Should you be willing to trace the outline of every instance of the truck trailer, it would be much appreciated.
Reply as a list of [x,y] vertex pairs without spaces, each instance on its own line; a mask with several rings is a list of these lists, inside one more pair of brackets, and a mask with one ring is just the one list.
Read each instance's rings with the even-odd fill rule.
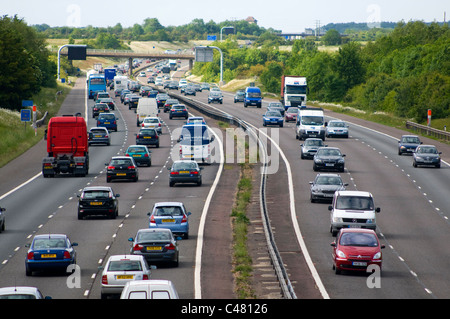
[[78,114],[74,116],[68,115],[54,117],[50,119],[47,130],[47,150],[48,156],[43,158],[42,165],[42,173],[45,178],[50,177],[54,177],[60,174],[65,174],[75,176],[87,176],[89,168],[89,150],[87,126],[85,119]]
[[281,79],[281,101],[287,110],[288,107],[306,107],[307,99],[307,92],[308,90],[307,85],[307,81],[306,77],[302,76],[287,76],[283,75]]

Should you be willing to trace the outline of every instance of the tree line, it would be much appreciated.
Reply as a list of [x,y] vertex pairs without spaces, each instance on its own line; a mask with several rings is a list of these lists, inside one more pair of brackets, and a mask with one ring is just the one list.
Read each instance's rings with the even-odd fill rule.
[[44,37],[38,33],[35,29],[30,27],[21,19],[16,16],[13,17],[3,16],[0,21],[0,107],[15,110],[21,109],[21,101],[25,99],[30,99],[32,95],[39,92],[42,87],[56,87],[56,76],[57,68],[56,59],[52,59],[49,52],[46,48],[46,42]]
[[[434,118],[450,117],[450,30],[448,24],[427,23],[417,21],[407,23],[401,22],[389,33],[380,35],[376,40],[364,43],[349,41],[341,46],[337,52],[319,50],[316,42],[312,39],[294,40],[291,51],[280,50],[276,41],[268,38],[259,48],[253,47],[242,48],[229,39],[222,43],[216,43],[224,52],[224,80],[229,81],[238,78],[255,77],[259,79],[265,91],[279,94],[282,74],[307,76],[310,91],[309,100],[341,103],[373,112],[385,112],[398,116],[422,121],[426,119],[427,109],[432,109]],[[219,67],[219,56],[215,52],[214,63],[196,63],[192,74],[203,75],[204,81],[218,81]]]

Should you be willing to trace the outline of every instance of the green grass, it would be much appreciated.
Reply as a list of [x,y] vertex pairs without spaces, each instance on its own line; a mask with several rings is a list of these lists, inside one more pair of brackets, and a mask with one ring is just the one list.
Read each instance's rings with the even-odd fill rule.
[[[20,112],[0,109],[0,136],[2,137],[0,140],[0,168],[25,152],[41,140],[44,136],[46,124],[37,129],[36,135],[34,130],[31,126],[31,122],[24,124],[20,119]],[[47,110],[49,112],[45,124],[49,122],[47,121],[58,112],[65,98],[72,88],[67,85],[58,85],[58,88],[43,88],[40,93],[32,97],[32,99],[37,107],[37,120],[41,119]],[[63,90],[63,94],[56,99],[56,93]]]

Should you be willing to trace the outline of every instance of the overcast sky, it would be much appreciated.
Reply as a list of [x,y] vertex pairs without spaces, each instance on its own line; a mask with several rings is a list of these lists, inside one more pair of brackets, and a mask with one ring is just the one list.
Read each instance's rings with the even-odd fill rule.
[[81,27],[89,25],[100,27],[113,26],[120,22],[124,28],[136,24],[142,24],[145,18],[157,18],[163,26],[177,26],[186,24],[195,19],[203,19],[205,23],[211,20],[217,23],[227,20],[240,20],[252,16],[257,20],[259,25],[265,28],[272,28],[286,32],[302,32],[306,28],[314,28],[319,20],[321,25],[344,22],[376,22],[385,21],[392,22],[418,20],[427,22],[438,21],[444,21],[444,11],[450,17],[450,0],[324,0],[320,1],[308,0],[225,0],[221,1],[213,0],[170,0],[166,1],[144,0],[121,1],[113,0],[108,1],[102,0],[1,0],[0,14],[23,18],[29,25],[38,24],[47,24],[51,26],[70,26]]

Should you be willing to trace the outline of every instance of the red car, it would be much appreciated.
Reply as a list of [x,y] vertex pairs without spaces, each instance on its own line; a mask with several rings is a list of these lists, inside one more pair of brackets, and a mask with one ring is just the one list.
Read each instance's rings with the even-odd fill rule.
[[285,121],[288,122],[292,121],[296,122],[298,113],[298,108],[296,107],[290,107],[286,110],[285,115]]
[[331,244],[332,248],[333,268],[336,274],[340,274],[342,270],[357,271],[367,271],[368,266],[376,264],[381,272],[382,260],[382,256],[381,249],[386,246],[381,245],[376,233],[372,229],[350,228],[342,228],[336,237],[336,241]]

